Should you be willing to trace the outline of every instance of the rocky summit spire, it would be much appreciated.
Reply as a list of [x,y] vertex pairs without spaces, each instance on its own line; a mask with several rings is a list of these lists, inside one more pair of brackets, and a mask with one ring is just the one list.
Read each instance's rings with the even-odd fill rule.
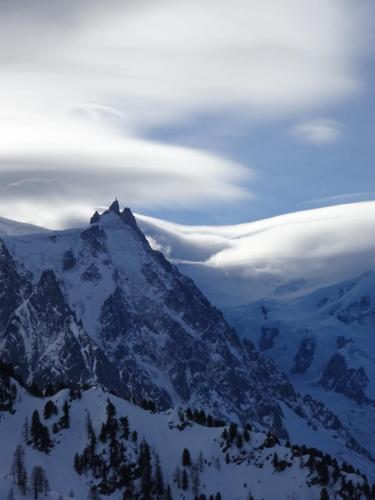
[[90,220],[90,224],[95,224],[99,222],[100,220],[100,215],[97,210],[96,212],[95,210],[95,212],[91,218]]
[[104,215],[109,213],[112,212],[118,215],[120,215],[120,208],[119,203],[117,199],[117,197],[112,203],[110,206],[103,214]]
[[130,226],[134,228],[134,229],[138,229],[137,223],[135,218],[130,208],[126,207],[125,207],[121,214],[121,217],[124,222],[125,223]]
[[100,215],[97,210],[93,215],[90,220],[90,224],[96,224],[100,222],[102,216],[104,216],[113,213],[120,217],[124,224],[131,227],[135,230],[141,235],[144,240],[145,238],[137,223],[135,218],[130,208],[125,207],[121,213],[119,203],[116,198],[112,203],[107,210],[106,210]]

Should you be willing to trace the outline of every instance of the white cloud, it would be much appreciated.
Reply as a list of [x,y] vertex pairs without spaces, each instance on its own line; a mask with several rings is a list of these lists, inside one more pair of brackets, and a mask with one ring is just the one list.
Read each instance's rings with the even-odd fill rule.
[[[251,171],[234,162],[199,150],[162,144],[118,133],[92,123],[82,123],[81,117],[64,123],[55,123],[53,128],[37,119],[32,124],[9,123],[0,128],[1,135],[5,139],[0,156],[0,212],[3,216],[29,222],[34,222],[51,227],[59,227],[87,217],[97,204],[109,202],[116,196],[128,204],[140,207],[166,208],[172,204],[175,209],[186,207],[196,208],[219,201],[226,202],[250,197],[249,191],[240,187],[251,178]],[[23,141],[23,147],[17,147],[21,136]]]
[[193,276],[200,287],[212,298],[222,304],[235,303],[243,303],[271,294],[279,286],[298,281],[308,287],[314,288],[350,278],[370,269],[375,269],[375,244],[373,236],[375,232],[375,202],[362,202],[303,211],[248,223],[231,226],[185,226],[138,215],[138,220],[145,231],[161,248],[168,247],[168,255],[178,261],[184,262],[184,270]]
[[291,133],[299,139],[312,144],[319,145],[331,144],[339,140],[342,132],[340,124],[336,121],[325,119],[316,120],[310,121],[296,125],[291,129]]
[[[235,113],[252,120],[278,117],[303,112],[336,102],[357,92],[361,85],[357,76],[356,63],[364,35],[359,18],[364,12],[352,0],[264,0],[236,0],[232,2],[221,0],[151,0],[88,0],[57,2],[38,0],[32,2],[0,0],[0,65],[1,77],[0,100],[0,182],[13,197],[8,197],[2,192],[0,207],[2,214],[37,222],[60,224],[67,216],[67,207],[81,206],[87,213],[94,204],[107,202],[115,194],[140,208],[173,202],[182,207],[209,202],[233,201],[245,196],[245,170],[242,166],[207,153],[144,140],[141,134],[150,127],[186,121],[201,113]],[[47,210],[53,195],[55,202],[53,209]]]
[[367,201],[375,198],[375,192],[365,192],[347,193],[336,195],[329,196],[308,200],[303,204],[312,206],[317,205],[330,205],[335,204],[348,203],[358,201]]

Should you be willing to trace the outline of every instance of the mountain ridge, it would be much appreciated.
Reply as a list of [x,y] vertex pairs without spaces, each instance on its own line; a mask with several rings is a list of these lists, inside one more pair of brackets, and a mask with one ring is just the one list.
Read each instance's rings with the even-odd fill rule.
[[211,304],[190,278],[185,276],[159,252],[152,249],[129,209],[121,211],[116,200],[105,212],[94,215],[88,227],[62,231],[3,237],[0,264],[1,279],[7,284],[6,292],[0,299],[5,304],[9,297],[14,297],[13,308],[8,305],[0,334],[0,350],[3,360],[15,366],[27,381],[55,385],[61,383],[99,383],[136,402],[151,400],[160,411],[176,406],[204,408],[216,417],[240,421],[252,420],[285,440],[295,426],[304,430],[307,444],[313,446],[323,433],[325,449],[346,460],[355,458],[356,463],[367,470],[373,458],[334,414],[316,399],[301,397],[275,362],[260,354],[251,342],[242,342],[226,322],[221,312]]

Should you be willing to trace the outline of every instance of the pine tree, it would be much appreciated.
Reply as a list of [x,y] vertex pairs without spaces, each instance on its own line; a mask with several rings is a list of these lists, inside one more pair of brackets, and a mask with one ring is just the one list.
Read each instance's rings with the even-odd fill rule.
[[26,417],[23,425],[22,436],[25,443],[25,444],[29,444],[30,442],[30,431],[28,418]]
[[151,457],[150,450],[149,446],[145,440],[143,440],[140,445],[138,461],[139,472],[141,477],[141,486],[142,498],[147,499],[151,498],[151,493],[153,488],[152,473]]
[[181,486],[183,490],[187,490],[189,485],[188,481],[188,477],[185,468],[182,473],[181,482]]
[[353,484],[351,480],[348,481],[346,486],[349,497],[349,498],[353,498],[354,492],[354,488]]
[[182,488],[181,487],[181,471],[179,467],[176,467],[175,471],[173,475],[173,480],[176,484],[178,489]]
[[8,494],[7,499],[8,500],[15,500],[14,492],[13,488],[11,488]]
[[199,492],[200,486],[200,478],[199,469],[197,465],[193,465],[191,469],[191,479],[192,491],[195,497],[196,496],[197,496]]
[[52,400],[48,400],[45,405],[43,414],[45,419],[48,419],[52,417],[50,416],[57,415],[58,411],[57,407],[56,406],[53,402]]
[[101,429],[99,435],[99,440],[104,443],[107,441],[107,436],[108,432],[106,423],[103,423],[101,427]]
[[23,446],[19,444],[16,449],[14,453],[13,460],[11,468],[11,474],[12,480],[14,485],[21,486],[24,477],[25,469],[25,454]]
[[41,492],[46,496],[49,491],[49,484],[44,469],[40,466],[35,466],[32,471],[30,488],[34,495],[34,499],[38,499]]
[[250,434],[248,430],[246,428],[243,433],[243,437],[246,442],[249,442],[250,440]]
[[144,500],[148,500],[152,498],[151,495],[153,489],[152,474],[151,464],[147,463],[144,467],[142,473],[141,481],[141,485],[142,499]]
[[32,443],[34,448],[38,449],[39,451],[48,452],[52,444],[49,434],[48,428],[41,423],[40,420],[39,414],[36,409],[33,413],[31,423],[31,427],[30,431]]
[[111,439],[115,439],[118,428],[118,422],[116,417],[116,408],[112,402],[108,399],[107,402],[106,410],[107,418],[105,425],[105,432],[109,435]]
[[185,448],[183,451],[182,456],[182,464],[184,467],[192,465],[191,464],[191,459],[189,450]]
[[158,499],[162,497],[165,491],[164,480],[161,467],[160,464],[159,458],[156,454],[155,461],[155,471],[154,482],[156,495]]
[[107,404],[106,408],[107,420],[109,420],[114,417],[115,417],[116,413],[116,408],[112,402],[111,403],[110,399],[107,399]]
[[100,500],[100,496],[99,493],[98,488],[96,485],[92,485],[89,491],[88,500]]
[[69,405],[68,400],[65,400],[63,407],[63,414],[61,418],[60,419],[60,426],[62,429],[66,429],[70,427],[70,409]]
[[240,449],[242,448],[243,444],[243,439],[241,434],[239,432],[236,439],[236,446]]
[[319,481],[322,486],[328,485],[330,477],[329,476],[329,470],[327,466],[323,461],[319,462],[318,461],[317,468],[319,475]]
[[26,470],[24,470],[20,477],[19,488],[21,492],[22,495],[25,496],[27,491],[28,479],[27,473]]
[[126,416],[124,417],[120,417],[120,422],[122,433],[122,437],[127,440],[129,439],[129,433],[130,435],[129,428],[129,424],[128,417]]
[[233,442],[237,435],[237,425],[235,423],[231,423],[229,427],[229,438],[230,442]]
[[326,488],[322,488],[320,494],[320,500],[329,500],[329,496],[328,492]]
[[81,462],[80,457],[78,453],[75,453],[74,460],[74,467],[75,471],[79,474],[81,474]]
[[166,496],[166,500],[173,500],[170,486],[168,485],[167,484]]
[[198,456],[197,464],[199,469],[199,472],[202,473],[204,468],[204,457],[202,452],[201,450]]
[[87,410],[85,425],[88,438],[89,441],[91,439],[91,435],[95,432],[94,431],[90,414]]

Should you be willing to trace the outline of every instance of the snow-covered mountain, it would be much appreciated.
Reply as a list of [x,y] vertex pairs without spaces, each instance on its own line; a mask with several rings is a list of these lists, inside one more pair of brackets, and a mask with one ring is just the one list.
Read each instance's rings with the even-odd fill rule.
[[226,317],[242,337],[251,339],[261,351],[275,361],[288,376],[295,387],[303,394],[309,394],[325,403],[340,419],[351,432],[371,453],[375,453],[375,346],[374,342],[375,314],[375,271],[362,274],[357,278],[324,288],[300,298],[286,301],[262,300],[254,303],[225,310]]
[[0,236],[7,235],[23,235],[27,234],[44,232],[48,231],[47,229],[37,226],[30,224],[23,223],[0,217]]
[[349,465],[339,464],[334,458],[315,449],[295,444],[281,444],[276,437],[253,426],[250,422],[243,427],[217,422],[204,413],[174,409],[159,413],[143,409],[96,386],[83,391],[64,389],[43,398],[32,395],[0,368],[0,431],[2,447],[0,457],[0,498],[5,499],[43,498],[59,500],[108,498],[113,500],[124,499],[210,499],[249,500],[299,499],[314,500],[334,498],[367,500],[374,497],[375,489],[362,474]]
[[158,252],[152,250],[128,208],[121,212],[116,201],[103,215],[95,214],[86,229],[4,237],[1,244],[0,272],[3,286],[0,301],[1,316],[0,349],[2,360],[13,365],[26,381],[43,384],[100,382],[108,388],[137,401],[149,398],[162,410],[180,403],[207,408],[216,415],[244,419],[252,415],[258,421],[266,421],[274,430],[286,434],[278,401],[283,398],[292,408],[298,404],[298,399],[287,379],[270,361],[261,359],[250,343],[242,344],[233,330],[229,328],[221,313],[210,304],[190,279],[185,277]]
[[375,450],[369,451],[365,442],[353,433],[348,422],[343,423],[334,412],[315,397],[298,393],[275,361],[261,354],[249,340],[242,341],[224,319],[222,313],[211,304],[190,279],[185,276],[158,251],[152,249],[129,209],[121,210],[116,200],[102,215],[95,213],[86,228],[2,236],[0,243],[0,344],[1,360],[12,365],[17,373],[29,384],[34,383],[50,391],[62,384],[100,384],[107,389],[138,404],[155,405],[159,412],[178,407],[203,408],[215,417],[244,424],[249,419],[261,429],[269,429],[280,438],[313,447],[319,447],[338,459],[348,461],[373,478]]
[[192,226],[177,224],[142,215],[136,215],[140,226],[154,247],[162,251],[169,259],[178,264],[181,271],[193,278],[201,290],[219,307],[239,305],[266,297],[273,298],[302,295],[317,288],[351,278],[370,269],[375,269],[375,202],[362,202],[321,208],[292,213],[257,221],[227,226]]

